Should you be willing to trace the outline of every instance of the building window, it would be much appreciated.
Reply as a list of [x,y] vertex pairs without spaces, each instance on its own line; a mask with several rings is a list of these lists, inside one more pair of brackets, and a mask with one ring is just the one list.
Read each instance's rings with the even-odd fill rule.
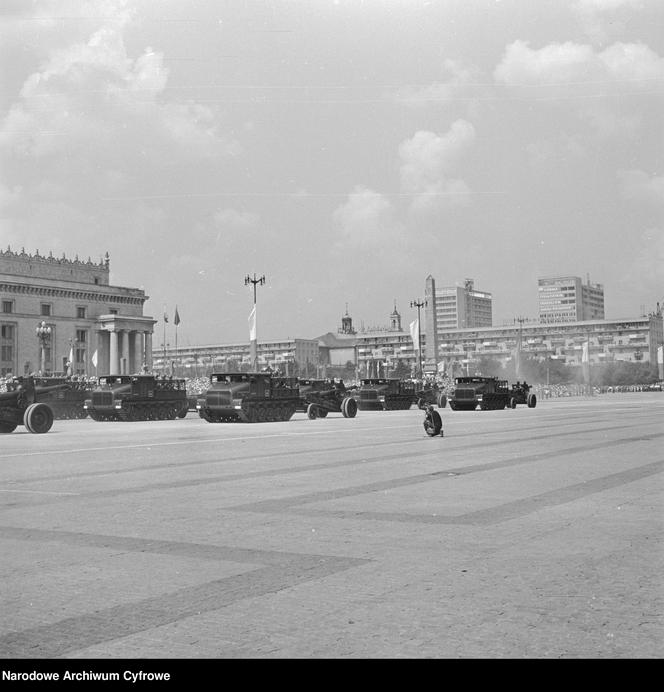
[[2,325],[0,329],[0,337],[4,339],[14,339],[14,329],[13,325]]
[[84,307],[77,307],[76,310],[76,317],[79,319],[85,319],[86,317],[86,308]]
[[49,304],[41,304],[41,315],[44,316],[51,316],[51,305]]
[[13,361],[13,345],[3,345],[0,350],[0,360],[5,362],[9,361]]
[[13,301],[9,300],[3,300],[2,303],[2,312],[4,313],[11,314],[13,311]]
[[118,314],[118,310],[113,308],[112,307],[109,311],[109,314],[116,315]]
[[76,330],[76,341],[83,344],[87,342],[87,331],[85,330]]

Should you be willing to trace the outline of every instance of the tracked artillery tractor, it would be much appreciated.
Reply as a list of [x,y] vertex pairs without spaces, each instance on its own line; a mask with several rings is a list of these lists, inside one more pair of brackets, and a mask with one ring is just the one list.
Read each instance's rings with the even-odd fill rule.
[[470,377],[457,377],[449,398],[449,405],[452,410],[475,410],[478,406],[482,410],[488,410],[505,409],[509,404],[509,392],[507,381],[498,379],[494,377],[468,376]]
[[18,377],[7,385],[7,392],[0,392],[0,433],[12,433],[19,425],[23,425],[31,433],[39,434],[48,432],[52,427],[54,416],[52,409],[44,400],[51,392],[65,389],[69,385],[65,383],[42,387],[36,386],[34,377]]
[[258,422],[289,421],[301,403],[297,378],[276,377],[269,373],[260,372],[236,373],[213,373],[210,377],[210,385],[204,396],[198,399],[197,408],[200,417],[211,423],[234,422],[245,422],[254,423]]
[[355,418],[358,408],[357,403],[347,390],[343,382],[338,382],[328,379],[317,380],[309,379],[299,379],[300,399],[300,409],[306,412],[309,419],[324,418],[330,413],[340,413],[347,418]]
[[354,395],[360,410],[408,410],[417,399],[414,383],[396,378],[366,378],[361,380],[360,387]]
[[109,375],[99,378],[99,385],[91,393],[90,398],[85,401],[85,408],[94,421],[127,421],[170,420],[187,415],[188,406],[185,381],[182,379],[162,378],[151,375]]

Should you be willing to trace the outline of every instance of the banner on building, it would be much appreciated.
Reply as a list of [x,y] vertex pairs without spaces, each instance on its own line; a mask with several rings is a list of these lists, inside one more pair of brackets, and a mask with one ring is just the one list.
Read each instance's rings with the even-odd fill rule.
[[94,367],[97,368],[98,362],[98,354],[97,350],[95,350],[92,356],[91,361]]

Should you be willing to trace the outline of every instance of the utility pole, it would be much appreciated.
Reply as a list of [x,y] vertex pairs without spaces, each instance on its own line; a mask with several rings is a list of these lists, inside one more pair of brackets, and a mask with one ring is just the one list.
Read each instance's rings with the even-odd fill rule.
[[256,317],[257,285],[265,285],[265,277],[264,275],[257,279],[255,272],[252,279],[248,274],[245,278],[245,285],[247,286],[251,284],[253,285],[253,308],[250,317],[250,357],[252,370],[255,372],[258,368],[257,359],[257,340]]

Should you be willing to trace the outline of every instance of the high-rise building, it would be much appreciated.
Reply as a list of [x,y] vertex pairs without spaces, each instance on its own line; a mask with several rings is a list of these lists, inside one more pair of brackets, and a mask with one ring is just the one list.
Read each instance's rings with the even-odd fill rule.
[[591,284],[589,278],[585,284],[580,277],[572,276],[560,276],[556,277],[547,277],[538,279],[539,322],[545,324],[591,320],[604,319],[604,290],[602,284]]
[[427,361],[437,361],[438,355],[438,345],[443,334],[449,330],[477,327],[492,327],[492,294],[476,290],[473,279],[466,279],[462,285],[458,283],[452,286],[436,287],[435,280],[430,274],[425,281],[425,332],[427,336],[425,357]]

